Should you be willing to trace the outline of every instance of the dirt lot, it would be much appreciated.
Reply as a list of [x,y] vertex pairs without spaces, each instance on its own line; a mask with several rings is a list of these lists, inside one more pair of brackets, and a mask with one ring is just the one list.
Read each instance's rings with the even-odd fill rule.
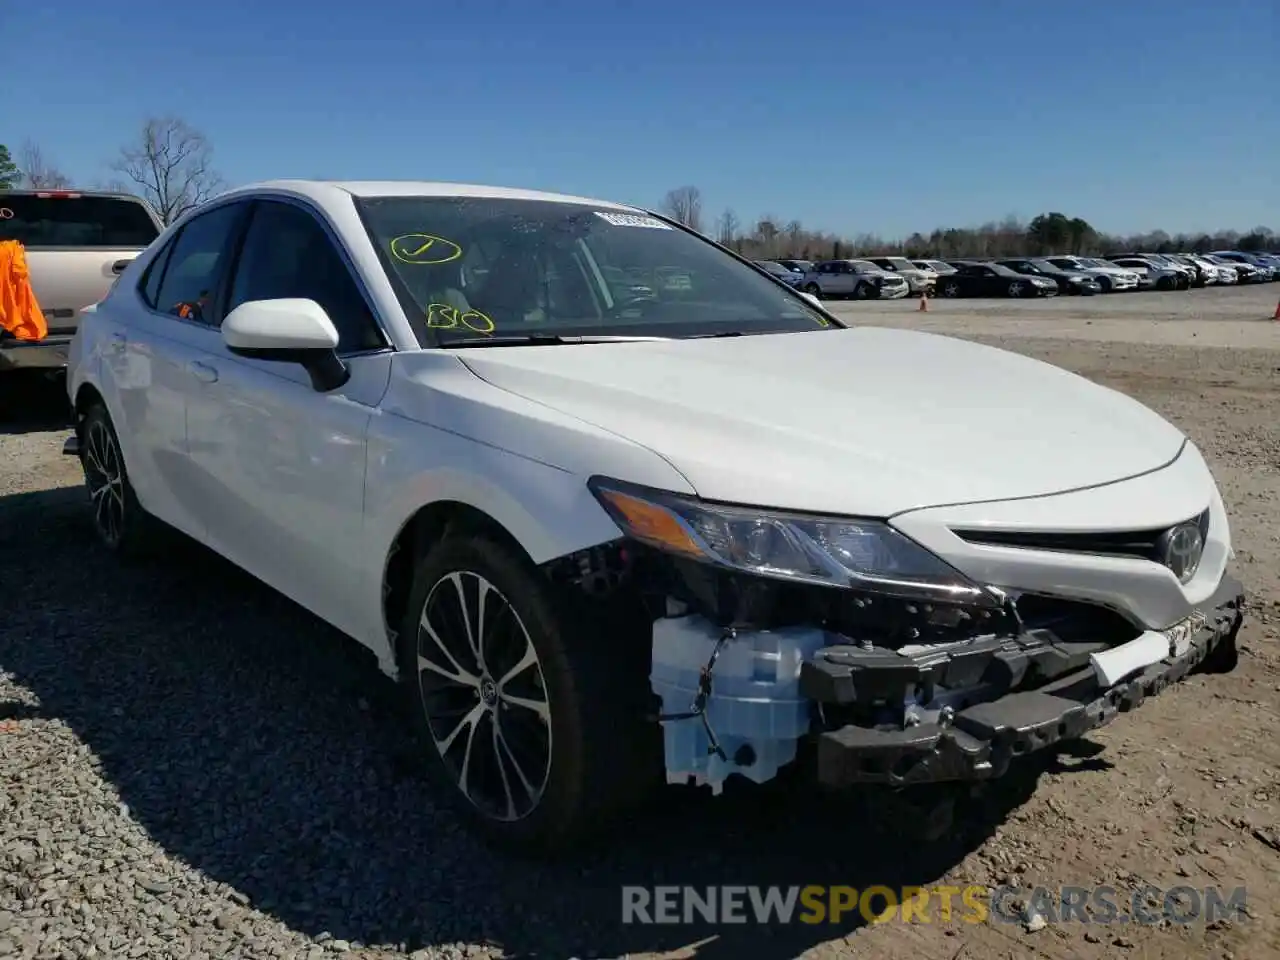
[[[57,414],[37,418],[18,412],[61,401],[55,389],[0,389],[0,957],[318,957],[344,951],[363,957],[594,956],[983,958],[1280,957],[1280,922],[1271,894],[1280,863],[1280,323],[1269,323],[1280,285],[1036,302],[934,301],[923,315],[915,302],[834,305],[841,315],[980,338],[1059,364],[1134,395],[1182,426],[1211,460],[1233,519],[1238,571],[1252,597],[1239,669],[1229,676],[1193,678],[1097,733],[1073,754],[1030,760],[975,804],[945,841],[903,849],[876,830],[884,805],[769,789],[710,799],[678,790],[608,850],[570,864],[538,867],[501,861],[475,845],[435,803],[416,773],[382,678],[349,645],[305,613],[198,548],[182,548],[162,566],[120,570],[91,546],[79,467],[58,452],[66,430]],[[1114,885],[1123,895],[1144,885],[1247,886],[1249,917],[1235,922],[1154,927],[1051,922],[1033,932],[1020,925],[942,923],[787,927],[783,929],[623,926],[619,921],[621,884],[925,884]]]

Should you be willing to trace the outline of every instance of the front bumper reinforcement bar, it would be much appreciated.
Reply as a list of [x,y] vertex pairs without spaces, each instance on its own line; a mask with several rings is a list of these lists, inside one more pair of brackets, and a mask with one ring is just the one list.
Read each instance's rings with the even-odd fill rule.
[[1244,594],[1240,582],[1226,576],[1215,593],[1201,608],[1205,618],[1182,655],[1172,655],[1103,690],[1088,662],[1089,651],[1105,648],[1106,644],[1058,644],[1056,650],[1035,646],[1025,652],[974,648],[969,666],[961,656],[903,658],[899,656],[839,657],[839,648],[828,648],[802,666],[801,692],[819,703],[838,704],[873,698],[914,683],[927,690],[935,681],[955,690],[956,681],[976,681],[978,672],[990,678],[993,663],[1005,689],[1018,683],[1038,657],[1056,658],[1056,668],[1045,673],[1054,678],[1035,689],[1011,692],[997,699],[956,710],[948,720],[893,730],[851,724],[817,734],[816,771],[819,783],[835,787],[863,783],[903,786],[930,782],[983,780],[1004,775],[1012,759],[1082,735],[1109,722],[1189,675],[1219,644],[1234,643],[1243,620]]

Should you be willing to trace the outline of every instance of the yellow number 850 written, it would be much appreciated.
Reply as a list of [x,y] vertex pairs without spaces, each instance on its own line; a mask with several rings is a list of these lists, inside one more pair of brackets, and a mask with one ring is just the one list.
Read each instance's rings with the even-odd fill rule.
[[489,334],[494,332],[495,325],[492,319],[482,312],[474,310],[463,311],[448,304],[434,303],[427,306],[427,327],[439,329],[454,329],[462,327],[476,333]]

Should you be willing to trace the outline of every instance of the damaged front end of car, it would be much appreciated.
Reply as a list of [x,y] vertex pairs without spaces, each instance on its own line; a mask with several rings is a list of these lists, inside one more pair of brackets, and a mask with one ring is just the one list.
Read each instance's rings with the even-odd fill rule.
[[733,773],[758,782],[770,780],[804,751],[818,781],[829,786],[880,784],[894,786],[984,780],[1004,774],[1012,758],[1086,734],[1197,668],[1230,669],[1243,616],[1243,590],[1228,576],[1195,615],[1163,632],[1142,630],[1118,611],[1072,599],[1004,590],[974,581],[885,522],[722,505],[597,478],[590,489],[627,536],[607,553],[573,559],[583,576],[604,569],[645,612],[641,619],[651,627],[650,685],[656,702],[653,719],[662,725],[667,782],[705,784],[718,794]]

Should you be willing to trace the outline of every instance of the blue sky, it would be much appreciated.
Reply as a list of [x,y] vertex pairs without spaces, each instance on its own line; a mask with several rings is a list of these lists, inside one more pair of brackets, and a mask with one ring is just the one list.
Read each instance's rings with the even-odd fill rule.
[[283,176],[455,180],[560,190],[655,206],[672,186],[697,184],[710,219],[729,206],[748,223],[765,212],[845,235],[874,231],[887,237],[1056,209],[1110,231],[1280,227],[1280,4],[1275,0],[1070,0],[1066,3],[995,0],[806,3],[698,0],[430,0],[339,3],[335,0],[220,0],[216,2],[43,0],[4,3],[0,23],[7,89],[0,139],[13,149],[31,137],[69,174],[85,182],[106,176],[105,163],[151,114],[176,113],[211,137],[220,171],[232,184]]

